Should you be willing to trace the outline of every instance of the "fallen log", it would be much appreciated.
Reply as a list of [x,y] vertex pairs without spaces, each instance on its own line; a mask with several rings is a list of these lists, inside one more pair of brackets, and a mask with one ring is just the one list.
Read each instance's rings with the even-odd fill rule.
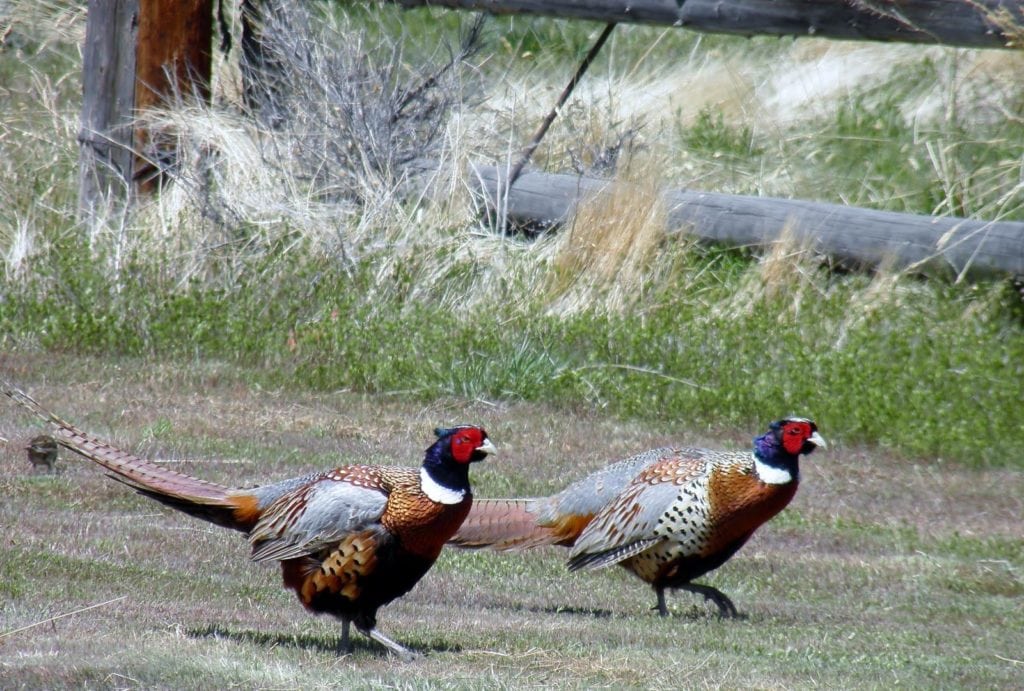
[[[765,246],[778,238],[787,230],[797,242],[805,243],[845,265],[877,267],[884,266],[926,274],[971,278],[1024,276],[1024,222],[990,221],[952,217],[939,217],[859,208],[828,203],[683,190],[664,191],[662,198],[667,210],[667,233],[674,234],[688,233],[699,240],[734,247]],[[469,175],[487,207],[514,222],[553,226],[569,220],[579,204],[609,191],[611,182],[565,174],[524,172],[510,190],[504,183],[508,171],[493,166],[473,165]]]
[[923,43],[982,48],[1019,48],[1024,37],[1024,12],[1020,0],[685,0],[681,2],[674,0],[388,0],[406,7],[434,6],[502,14],[528,14],[570,19],[675,26],[703,32],[746,35],[815,36],[828,38]]

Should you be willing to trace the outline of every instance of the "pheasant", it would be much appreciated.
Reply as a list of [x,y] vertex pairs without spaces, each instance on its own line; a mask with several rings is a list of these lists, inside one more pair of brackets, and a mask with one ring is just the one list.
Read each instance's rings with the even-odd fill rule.
[[50,473],[54,471],[56,462],[58,455],[58,444],[51,436],[43,434],[33,437],[25,447],[27,454],[28,460],[32,463],[34,470]]
[[19,390],[4,385],[3,393],[49,422],[59,443],[110,470],[112,477],[140,493],[187,514],[248,534],[254,562],[280,561],[284,586],[294,590],[302,605],[315,614],[330,614],[342,620],[340,651],[350,651],[349,628],[353,622],[358,631],[407,660],[416,656],[376,628],[376,613],[380,607],[407,593],[428,571],[470,510],[472,499],[468,477],[469,465],[496,451],[484,428],[466,425],[435,429],[437,440],[427,449],[420,469],[386,466],[350,465],[253,488],[236,489],[194,478],[145,460],[100,441],[57,417]]
[[646,451],[599,470],[550,497],[534,499],[478,499],[451,543],[465,548],[488,548],[501,551],[518,550],[552,544],[570,547],[569,570],[594,569],[620,564],[656,590],[658,614],[668,616],[664,590],[677,589],[698,593],[716,605],[723,618],[738,614],[733,602],[717,588],[692,582],[726,562],[760,526],[785,508],[795,495],[799,479],[798,458],[826,445],[813,420],[791,417],[770,424],[767,433],[754,439],[753,452],[730,452],[693,448],[663,448]]

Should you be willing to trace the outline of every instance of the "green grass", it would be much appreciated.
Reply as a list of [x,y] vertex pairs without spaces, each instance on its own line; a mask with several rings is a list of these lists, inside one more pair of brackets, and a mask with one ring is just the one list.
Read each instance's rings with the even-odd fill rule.
[[[631,314],[583,314],[567,317],[547,316],[537,307],[474,310],[472,319],[457,311],[397,300],[362,301],[360,282],[325,265],[277,267],[295,282],[278,286],[270,304],[265,303],[267,286],[229,293],[201,288],[164,297],[142,278],[117,294],[95,274],[74,303],[57,296],[41,300],[29,293],[0,305],[0,321],[10,342],[35,339],[48,350],[174,358],[209,357],[260,365],[267,384],[399,394],[423,400],[448,395],[487,399],[521,399],[568,406],[589,405],[637,420],[683,421],[696,427],[749,428],[790,412],[813,415],[832,436],[859,443],[873,443],[907,456],[921,455],[977,465],[1021,467],[1024,439],[1018,413],[1024,345],[1021,324],[1013,318],[1013,291],[1000,285],[969,290],[906,280],[886,289],[854,276],[836,279],[813,270],[805,285],[782,286],[774,298],[750,292],[742,259],[695,256],[686,261],[722,266],[678,295],[653,295]],[[316,285],[303,280],[316,270]],[[850,305],[865,302],[851,314]]]
[[[27,461],[13,445],[0,446],[1,521],[9,527],[0,551],[3,632],[43,622],[0,639],[5,682],[18,688],[124,685],[191,688],[237,684],[258,687],[333,685],[362,688],[378,684],[414,688],[541,685],[558,688],[715,686],[777,688],[909,686],[1011,688],[1019,683],[1024,630],[1024,565],[1015,500],[1024,490],[1020,472],[900,462],[871,450],[839,444],[806,460],[803,486],[791,507],[762,529],[734,559],[706,579],[732,596],[744,618],[719,621],[709,606],[685,592],[668,597],[673,616],[664,621],[651,612],[654,592],[622,570],[568,574],[564,551],[552,548],[521,556],[449,551],[411,594],[380,611],[382,630],[427,654],[412,665],[395,661],[361,638],[351,656],[336,656],[337,623],[308,615],[280,585],[276,568],[251,564],[243,537],[173,513],[108,480],[87,462],[62,455],[57,476],[31,476]],[[170,422],[163,441],[199,459],[187,472],[233,484],[278,479],[346,460],[411,463],[422,453],[431,425],[471,419],[486,425],[500,452],[472,473],[478,495],[504,494],[509,478],[517,478],[516,492],[543,492],[629,451],[661,445],[667,441],[732,447],[737,440],[681,430],[675,424],[639,424],[592,412],[581,414],[524,403],[489,406],[450,397],[423,404],[351,393],[309,394],[251,388],[249,369],[56,356],[45,370],[30,357],[9,361],[33,394],[76,422],[90,412],[90,429],[115,431],[124,446],[138,448],[154,426]],[[250,463],[220,464],[199,449],[214,419],[220,432],[218,443]],[[19,439],[34,432],[36,423],[10,406],[1,406],[0,421],[7,437]],[[322,436],[302,434],[307,429],[329,430]]]

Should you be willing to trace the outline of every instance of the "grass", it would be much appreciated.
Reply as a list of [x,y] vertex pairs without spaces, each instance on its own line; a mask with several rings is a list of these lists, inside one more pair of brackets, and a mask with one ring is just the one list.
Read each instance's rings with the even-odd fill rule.
[[[914,686],[1009,688],[1019,684],[1024,633],[1024,560],[1017,525],[1024,480],[1018,472],[896,461],[868,447],[840,444],[804,463],[804,483],[793,504],[708,580],[731,595],[745,617],[721,622],[707,605],[685,593],[669,596],[673,616],[664,621],[652,613],[653,591],[622,571],[568,574],[556,549],[520,556],[448,551],[411,594],[381,611],[382,630],[427,653],[423,662],[400,664],[360,638],[353,654],[339,658],[334,650],[339,627],[328,619],[311,617],[279,586],[277,570],[249,563],[241,537],[158,507],[108,479],[85,461],[62,455],[56,476],[35,476],[14,443],[0,447],[0,485],[7,499],[0,510],[7,532],[0,561],[4,631],[44,623],[0,639],[0,666],[11,688],[99,686],[188,687],[300,687],[304,686],[495,687],[841,687]],[[625,453],[674,441],[735,447],[749,440],[521,403],[481,404],[447,397],[425,405],[353,393],[311,394],[252,388],[246,368],[173,365],[52,356],[47,375],[32,356],[13,363],[32,392],[74,421],[156,457],[191,457],[183,469],[198,476],[234,484],[268,481],[343,462],[414,463],[435,423],[482,421],[502,454],[473,469],[477,494],[541,493]],[[37,425],[10,406],[1,406],[0,427],[11,440],[29,436]],[[104,606],[47,623],[47,619],[113,600]],[[155,442],[150,429],[167,427]]]

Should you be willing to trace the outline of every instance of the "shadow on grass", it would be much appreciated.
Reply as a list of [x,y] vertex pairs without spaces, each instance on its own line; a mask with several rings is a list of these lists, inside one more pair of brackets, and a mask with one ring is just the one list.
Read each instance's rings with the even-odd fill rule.
[[[648,615],[648,610],[642,610],[635,613],[616,613],[611,610],[599,608],[551,605],[549,606],[525,606],[512,608],[539,614],[568,615],[590,617],[596,619],[609,619],[615,617],[633,618]],[[689,620],[693,621],[720,618],[718,614],[698,605],[693,605],[687,608],[670,609],[669,619]],[[742,622],[749,620],[749,615],[741,612],[726,620]],[[657,607],[651,607],[650,612],[656,612]]]
[[[340,627],[338,636],[325,636],[298,634],[289,634],[265,632],[248,629],[234,629],[217,625],[187,629],[187,634],[194,638],[206,638],[225,639],[270,648],[285,646],[339,655],[338,645],[340,641]],[[385,648],[353,631],[350,641],[352,645],[352,653],[364,653],[383,657],[389,654]],[[443,643],[432,644],[408,644],[416,653],[441,652],[460,652],[462,647]]]
[[547,606],[543,607],[527,607],[526,610],[536,613],[551,614],[564,614],[591,617],[597,619],[607,619],[612,617],[613,613],[611,610],[594,608],[567,606]]

